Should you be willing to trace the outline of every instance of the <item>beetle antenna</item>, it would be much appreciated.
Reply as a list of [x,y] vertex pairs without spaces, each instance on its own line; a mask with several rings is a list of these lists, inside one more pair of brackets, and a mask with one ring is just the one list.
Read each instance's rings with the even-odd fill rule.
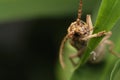
[[78,11],[77,24],[81,24],[80,23],[82,12],[82,0],[80,0],[79,5]]

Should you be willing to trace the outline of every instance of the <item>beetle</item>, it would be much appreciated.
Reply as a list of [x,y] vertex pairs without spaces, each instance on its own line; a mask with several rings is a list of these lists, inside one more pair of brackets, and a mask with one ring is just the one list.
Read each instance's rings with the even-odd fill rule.
[[67,34],[66,35],[62,41],[60,46],[59,57],[60,63],[63,69],[64,67],[65,69],[65,64],[63,58],[63,51],[65,42],[69,39],[70,44],[77,50],[77,54],[73,54],[69,56],[70,61],[71,61],[74,66],[77,65],[73,60],[73,59],[77,57],[81,57],[85,50],[89,41],[91,38],[105,36],[99,44],[95,49],[95,50],[90,53],[91,55],[89,61],[93,62],[91,63],[96,63],[100,61],[103,58],[100,56],[104,55],[105,52],[104,51],[106,44],[110,45],[109,49],[111,53],[112,53],[117,56],[120,56],[115,52],[113,50],[113,45],[112,41],[108,40],[109,38],[112,34],[112,32],[101,31],[97,33],[93,34],[94,29],[92,24],[91,15],[88,14],[86,17],[86,22],[85,22],[81,20],[82,8],[82,0],[80,0],[78,12],[78,16],[76,20],[77,21],[72,22],[68,28],[67,30]]

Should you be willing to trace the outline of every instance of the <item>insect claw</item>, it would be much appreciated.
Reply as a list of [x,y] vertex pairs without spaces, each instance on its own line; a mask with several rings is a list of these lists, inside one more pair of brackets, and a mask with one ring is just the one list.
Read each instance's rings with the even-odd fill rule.
[[90,53],[93,57],[92,60],[94,60],[95,62],[96,58],[96,53],[97,52],[93,51]]

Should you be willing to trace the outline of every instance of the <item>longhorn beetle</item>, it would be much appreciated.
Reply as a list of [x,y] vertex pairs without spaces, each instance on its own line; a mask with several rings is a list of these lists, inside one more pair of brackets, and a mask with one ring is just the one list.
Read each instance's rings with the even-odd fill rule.
[[88,14],[86,17],[86,22],[85,22],[81,20],[82,8],[82,0],[80,0],[78,12],[78,16],[76,20],[77,21],[72,22],[68,28],[67,32],[68,32],[67,34],[62,41],[60,47],[59,55],[60,63],[63,69],[64,67],[65,69],[65,64],[63,58],[63,51],[65,42],[69,39],[70,40],[70,44],[75,48],[76,48],[77,52],[77,54],[73,54],[69,56],[69,58],[73,65],[77,65],[76,64],[73,60],[73,58],[80,57],[81,57],[85,50],[87,46],[88,41],[92,38],[97,37],[105,36],[99,44],[95,50],[90,53],[91,55],[89,60],[93,63],[96,63],[100,61],[102,57],[101,57],[104,53],[104,49],[106,48],[104,48],[108,43],[110,52],[119,57],[120,57],[117,53],[113,51],[113,48],[114,44],[112,43],[113,42],[107,39],[111,36],[112,32],[109,32],[103,31],[93,34],[93,29],[94,31],[91,19],[91,16]]

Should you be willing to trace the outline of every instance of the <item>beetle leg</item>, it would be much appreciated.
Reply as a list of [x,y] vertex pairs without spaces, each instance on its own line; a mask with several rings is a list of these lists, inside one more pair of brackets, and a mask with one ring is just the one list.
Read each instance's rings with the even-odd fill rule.
[[[111,36],[111,34],[107,34],[103,39],[101,42],[101,45],[103,43],[109,45],[109,51],[114,55],[120,58],[120,54],[116,52],[113,50],[114,46],[114,44],[111,40],[107,39]],[[110,32],[109,31],[109,33],[110,33]]]
[[92,38],[104,36],[111,35],[113,33],[109,32],[102,31],[97,33],[96,33],[85,37],[81,39],[83,40],[87,40]]
[[59,60],[62,67],[63,68],[65,68],[65,64],[63,58],[63,53],[64,45],[68,38],[68,35],[66,35],[62,41],[60,47],[59,56]]
[[110,40],[106,40],[105,43],[109,45],[109,51],[114,55],[120,58],[120,54],[118,53],[113,50],[114,46],[114,43]]
[[75,63],[73,59],[78,57],[78,54],[73,54],[69,56],[69,58],[71,62],[73,65],[74,66],[78,65],[76,64],[78,63]]
[[83,48],[76,53],[78,54],[73,54],[69,56],[69,58],[71,62],[73,65],[74,66],[75,66],[79,63],[75,63],[75,61],[73,59],[81,56],[84,50],[84,48]]

